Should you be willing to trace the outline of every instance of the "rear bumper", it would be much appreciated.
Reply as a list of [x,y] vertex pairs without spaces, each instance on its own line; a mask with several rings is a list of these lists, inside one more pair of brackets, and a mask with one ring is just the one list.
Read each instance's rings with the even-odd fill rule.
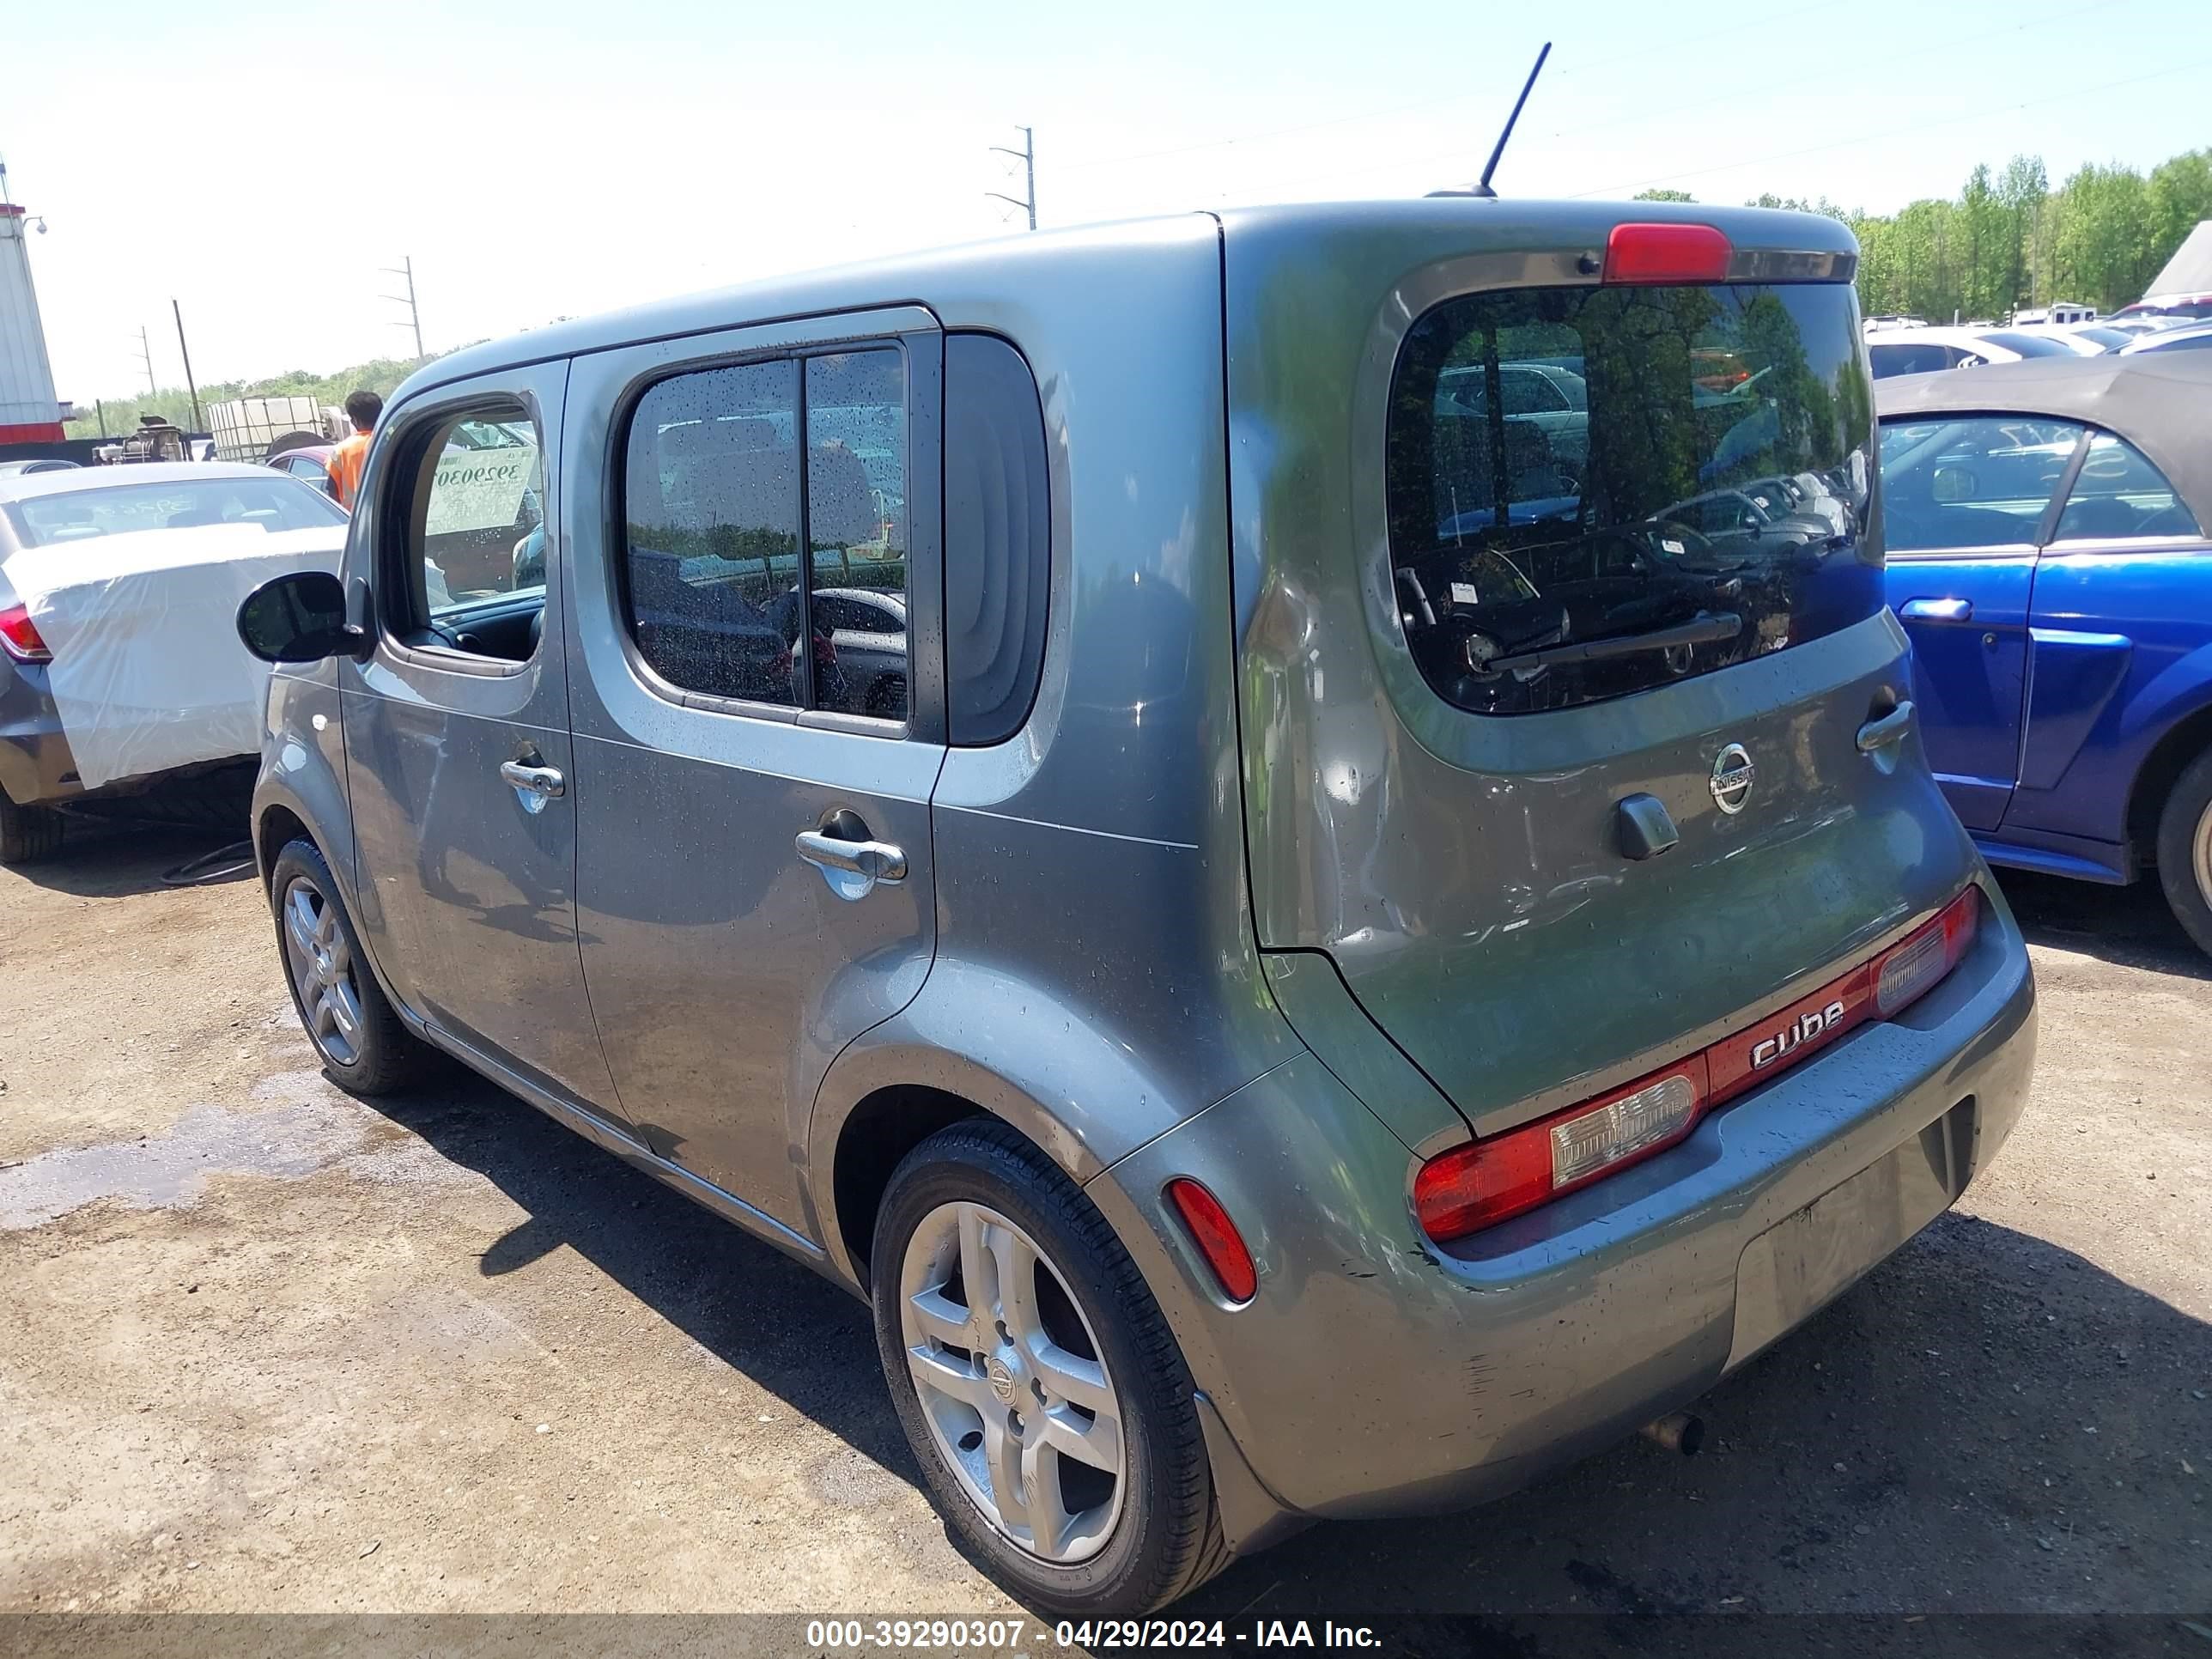
[[[1214,1457],[1224,1488],[1249,1481],[1230,1518],[1232,1543],[1267,1535],[1288,1515],[1370,1516],[1451,1508],[1499,1495],[1686,1403],[1813,1314],[1936,1218],[1995,1154],[2025,1104],[2035,1041],[2034,993],[2024,943],[1994,889],[1978,943],[1947,981],[1897,1020],[1867,1028],[1710,1117],[1680,1147],[1445,1252],[1421,1237],[1410,1213],[1411,1154],[1309,1054],[1286,1064],[1111,1167],[1088,1188],[1139,1260],[1220,1422]],[[1228,1308],[1158,1194],[1175,1175],[1192,1175],[1215,1191],[1243,1230],[1261,1273],[1260,1292],[1243,1308]],[[1229,1468],[1221,1434],[1233,1442],[1243,1468]]]
[[0,687],[0,787],[16,805],[27,805],[71,798],[83,792],[76,779],[76,765],[52,699],[19,671],[4,675],[4,687]]

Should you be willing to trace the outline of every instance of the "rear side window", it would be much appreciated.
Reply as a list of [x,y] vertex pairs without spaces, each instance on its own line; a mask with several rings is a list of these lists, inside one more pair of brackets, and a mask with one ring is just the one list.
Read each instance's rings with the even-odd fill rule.
[[626,617],[644,661],[672,685],[718,697],[904,720],[908,703],[906,561],[907,416],[903,356],[890,348],[752,362],[680,374],[649,387],[632,414],[626,449],[623,523]]
[[1899,554],[2031,544],[2039,539],[2044,518],[2084,430],[2079,423],[2018,414],[1886,421],[1880,434],[1885,536],[1888,550]]
[[2118,539],[2152,537],[2193,537],[2201,533],[2194,516],[2156,466],[2128,441],[2109,433],[2098,433],[2092,440],[2057,526],[2054,539]]
[[[1407,642],[1430,686],[1462,709],[1498,715],[1562,708],[1640,691],[1821,636],[1875,614],[1883,604],[1879,550],[1867,538],[1872,467],[1872,401],[1850,292],[1839,285],[1509,289],[1448,301],[1418,320],[1403,346],[1394,383],[1385,463],[1392,555]],[[1516,414],[1505,390],[1516,374],[1533,373],[1564,394],[1565,410]]]
[[1001,742],[1022,727],[1034,699],[1042,669],[1049,582],[1049,510],[1045,435],[1038,392],[1028,364],[1012,346],[994,336],[953,333],[945,340],[945,552],[950,738],[957,745],[979,745]]

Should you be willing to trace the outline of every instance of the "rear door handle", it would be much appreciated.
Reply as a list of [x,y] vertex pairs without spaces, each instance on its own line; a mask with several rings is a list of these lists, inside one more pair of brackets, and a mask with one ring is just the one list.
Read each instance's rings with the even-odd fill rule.
[[501,763],[498,769],[501,778],[514,789],[526,811],[534,814],[543,811],[545,802],[565,795],[565,777],[557,769],[526,763],[517,759]]
[[1909,699],[1901,702],[1887,714],[1863,724],[1856,733],[1856,746],[1862,753],[1871,753],[1901,740],[1910,728],[1915,717],[1915,706]]
[[1961,623],[1972,620],[1973,606],[1970,599],[1960,598],[1909,599],[1899,610],[1899,616],[1906,620]]
[[856,900],[866,895],[876,884],[896,884],[905,880],[909,868],[902,849],[893,844],[869,840],[854,841],[817,830],[801,831],[793,839],[799,857],[822,871],[832,891],[843,899]]

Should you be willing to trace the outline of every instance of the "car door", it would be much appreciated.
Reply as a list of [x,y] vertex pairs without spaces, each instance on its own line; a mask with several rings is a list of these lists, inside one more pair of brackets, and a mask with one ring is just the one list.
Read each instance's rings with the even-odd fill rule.
[[[945,756],[939,548],[941,338],[927,312],[904,308],[638,346],[578,358],[569,393],[568,538],[571,547],[573,706],[583,963],[610,1066],[627,1113],[650,1149],[793,1232],[813,1236],[797,1175],[815,1090],[830,1059],[852,1037],[896,1012],[921,989],[935,945],[928,799]],[[816,592],[904,595],[898,629],[871,634],[867,662],[840,653],[835,617],[815,605]]]
[[611,1116],[613,1093],[586,999],[575,915],[575,834],[564,641],[557,588],[514,585],[514,544],[535,527],[537,505],[555,486],[566,369],[556,362],[434,389],[389,414],[362,492],[352,546],[372,556],[374,649],[365,661],[341,666],[342,702],[362,920],[385,980],[404,1004],[447,1037],[528,1081]]
[[2130,712],[2175,683],[2172,670],[2212,640],[2212,551],[2201,526],[2158,467],[2126,438],[2102,430],[2093,432],[2037,570],[2031,618],[2032,660],[2023,763],[2019,792],[2007,824],[2103,842],[2124,840],[2126,805],[2140,745],[2159,735],[2149,730],[2131,744],[2121,735]]
[[2014,415],[1960,415],[1897,418],[1882,425],[1881,465],[1888,599],[1913,641],[1913,687],[1926,752],[1948,799],[1969,830],[1992,832],[2002,823],[2018,777],[2028,652],[2028,622],[2038,559],[2054,499],[2084,433],[2079,424]]

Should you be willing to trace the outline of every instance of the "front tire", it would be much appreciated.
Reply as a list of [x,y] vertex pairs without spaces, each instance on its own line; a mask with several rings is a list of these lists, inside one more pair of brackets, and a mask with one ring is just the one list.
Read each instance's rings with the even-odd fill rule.
[[1096,1206],[1039,1151],[1003,1123],[978,1119],[947,1128],[914,1150],[894,1172],[879,1209],[871,1268],[878,1349],[894,1403],[939,1512],[992,1575],[1026,1605],[1066,1617],[1135,1616],[1177,1599],[1226,1565],[1191,1376],[1150,1289]]
[[422,1081],[434,1060],[434,1052],[406,1030],[374,977],[326,862],[313,843],[303,839],[288,843],[271,868],[270,896],[280,952],[295,1006],[328,1078],[348,1092],[369,1097],[403,1090]]
[[2212,955],[2212,750],[2208,750],[2183,770],[2171,791],[2160,816],[2156,858],[2160,882],[2172,912],[2201,949]]

